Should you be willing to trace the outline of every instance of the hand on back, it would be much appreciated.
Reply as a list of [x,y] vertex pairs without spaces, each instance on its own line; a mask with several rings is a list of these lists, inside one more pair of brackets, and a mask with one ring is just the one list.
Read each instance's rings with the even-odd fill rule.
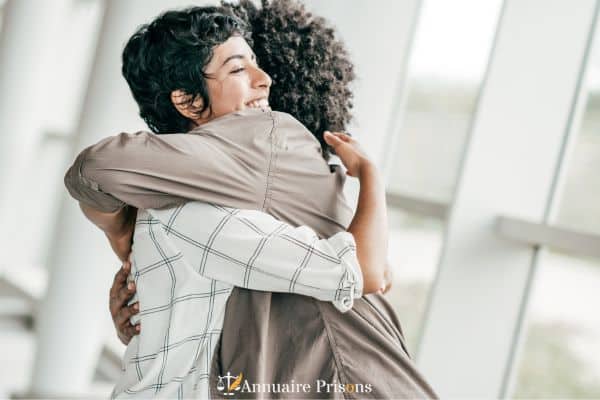
[[124,345],[128,344],[133,336],[139,334],[141,328],[139,323],[134,326],[130,321],[131,317],[139,312],[139,301],[129,306],[128,303],[135,293],[135,284],[127,281],[131,265],[130,261],[125,261],[121,269],[116,274],[110,291],[109,300],[109,307],[114,325],[120,340]]
[[324,139],[329,146],[331,146],[346,168],[347,170],[347,175],[354,177],[360,177],[360,171],[366,166],[373,166],[372,162],[356,140],[344,133],[338,132],[334,132],[324,131]]

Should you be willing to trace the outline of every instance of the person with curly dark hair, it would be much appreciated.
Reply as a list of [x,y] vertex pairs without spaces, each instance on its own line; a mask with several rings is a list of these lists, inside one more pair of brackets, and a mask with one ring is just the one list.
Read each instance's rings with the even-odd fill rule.
[[[262,191],[248,171],[256,170],[256,154],[247,149],[257,144],[250,132],[265,132],[265,120],[271,124],[268,151],[257,160],[268,160],[266,193],[258,208],[296,226],[304,224],[313,228],[323,238],[347,228],[355,237],[365,284],[364,293],[374,292],[381,287],[381,272],[385,257],[385,207],[383,191],[372,163],[354,140],[343,134],[323,135],[322,128],[343,129],[350,118],[351,92],[346,85],[355,77],[346,53],[324,20],[309,15],[300,4],[290,1],[264,2],[260,10],[247,0],[237,5],[169,12],[135,33],[124,51],[123,72],[140,107],[140,114],[155,133],[189,132],[185,135],[166,135],[163,140],[149,134],[121,135],[102,142],[83,152],[67,175],[67,185],[91,220],[106,229],[106,219],[119,215],[118,231],[127,233],[110,242],[124,260],[132,234],[123,203],[143,208],[161,208],[192,200],[210,201],[231,207],[254,208],[255,195],[244,201],[249,189]],[[201,369],[195,364],[189,374],[196,383],[209,379],[212,398],[235,388],[216,385],[232,371],[237,371],[239,395],[263,398],[264,394],[243,390],[242,375],[253,384],[293,384],[314,385],[308,392],[288,392],[291,397],[435,397],[435,393],[417,372],[405,348],[401,328],[391,308],[379,294],[354,299],[354,308],[342,314],[339,305],[296,294],[263,292],[241,288],[258,288],[245,282],[232,290],[225,312],[223,330],[213,356],[201,361],[211,368]],[[316,156],[328,158],[327,146],[333,147],[350,174],[361,180],[359,207],[351,223],[340,190],[344,180],[339,169],[323,170]],[[111,293],[111,311],[121,338],[128,341],[135,332],[128,319],[139,311],[124,304],[133,291],[125,288],[126,267],[116,277]],[[309,127],[319,142],[318,152],[294,119],[266,109],[270,79],[257,67],[247,43],[242,20],[248,21],[253,28],[254,49],[259,62],[276,80],[270,97],[273,108],[292,113]],[[152,388],[158,397],[165,386],[163,361],[159,382],[133,391],[123,386],[114,393],[131,396]],[[175,220],[185,207],[180,208],[162,219],[167,233],[174,233]],[[191,141],[201,135],[213,152],[199,151]],[[131,373],[145,371],[143,358],[137,353]],[[159,211],[149,212],[138,224],[161,219]],[[189,386],[180,386],[177,396],[190,397]],[[239,75],[248,76],[250,86],[236,84]],[[152,360],[175,351],[171,343]],[[196,157],[196,164],[186,161],[187,152]],[[375,377],[354,365],[365,365]],[[273,96],[279,83],[280,96]],[[219,159],[217,166],[206,160]],[[136,229],[136,243],[142,242]],[[163,155],[170,152],[181,158]]]
[[251,35],[243,21],[222,13],[219,7],[198,7],[180,11],[176,10],[166,12],[149,24],[142,26],[128,41],[122,53],[122,73],[130,88],[131,92],[139,107],[140,116],[152,131],[158,134],[180,133],[189,131],[192,126],[189,119],[173,106],[172,93],[175,89],[186,94],[177,102],[183,105],[190,105],[194,101],[201,101],[203,106],[195,111],[198,116],[207,111],[211,102],[207,85],[209,76],[203,70],[213,55],[213,48],[221,44],[235,34],[252,44]]
[[[284,110],[302,122],[321,144],[324,155],[328,157],[328,147],[323,138],[323,131],[344,131],[351,119],[352,95],[350,85],[355,78],[353,65],[342,42],[335,37],[334,29],[321,17],[316,17],[305,11],[302,5],[288,0],[271,2],[264,0],[261,9],[248,0],[244,0],[237,4],[223,3],[221,9],[246,21],[251,27],[251,33],[245,30],[239,33],[252,46],[261,67],[277,84],[271,86],[270,105],[274,110]],[[170,92],[167,88],[176,87],[187,93],[199,96],[207,108],[209,103],[204,72],[200,68],[210,56],[210,48],[226,40],[237,28],[235,20],[223,19],[223,26],[211,36],[202,37],[192,45],[186,44],[187,38],[182,38],[179,46],[157,40],[156,35],[161,35],[161,25],[177,25],[188,28],[194,23],[193,16],[175,12],[165,14],[161,20],[156,20],[148,39],[152,41],[152,48],[144,41],[146,31],[140,31],[132,37],[124,51],[122,72],[140,109],[140,115],[152,131],[159,134],[186,132],[189,128],[189,120],[172,107]],[[170,74],[162,74],[151,70],[158,67],[141,47],[142,45],[162,59],[171,60],[168,66]],[[199,26],[194,29],[205,30],[210,28]],[[218,11],[217,6],[206,11]]]

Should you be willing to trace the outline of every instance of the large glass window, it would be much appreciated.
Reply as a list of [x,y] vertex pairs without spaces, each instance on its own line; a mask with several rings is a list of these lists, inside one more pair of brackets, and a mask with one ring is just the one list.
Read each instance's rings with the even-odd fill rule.
[[572,229],[594,233],[600,233],[600,103],[600,55],[597,50],[597,60],[593,60],[590,72],[590,82],[588,88],[589,93],[586,106],[586,110],[571,155],[566,178],[556,221],[558,225]]
[[436,219],[417,216],[393,208],[388,211],[390,232],[389,239],[389,260],[393,271],[394,282],[386,297],[395,308],[398,314],[409,350],[414,357],[416,351],[420,332],[420,328],[427,303],[430,286],[436,271],[443,238],[443,221]]
[[555,252],[548,252],[542,255],[532,294],[523,347],[517,367],[516,383],[513,398],[600,398],[600,311],[600,261],[575,257]]
[[422,7],[408,72],[405,107],[396,140],[389,177],[389,187],[390,191],[441,201],[448,202],[451,198],[466,138],[475,107],[481,82],[486,68],[501,4],[500,0],[475,1],[471,0],[450,1],[437,0],[425,0]]
[[3,18],[4,14],[4,8],[5,0],[0,0],[0,34],[1,34]]
[[[518,398],[600,398],[600,283],[600,260],[579,258],[549,251],[541,254],[532,294],[522,350],[518,360],[516,380],[513,397]],[[557,225],[580,231],[600,233],[600,141],[600,35],[596,32],[595,42],[583,87],[585,99],[585,110],[578,126],[573,147],[568,155],[566,174],[555,221]]]
[[[423,0],[408,65],[404,109],[398,112],[399,127],[390,144],[387,187],[388,193],[444,203],[449,203],[453,191],[462,153],[490,52],[501,4],[501,0],[461,0],[449,2],[444,0]],[[398,312],[410,350],[415,355],[430,287],[436,273],[444,231],[444,220],[417,216],[390,205],[390,252],[389,259],[394,270],[394,285],[387,297]]]

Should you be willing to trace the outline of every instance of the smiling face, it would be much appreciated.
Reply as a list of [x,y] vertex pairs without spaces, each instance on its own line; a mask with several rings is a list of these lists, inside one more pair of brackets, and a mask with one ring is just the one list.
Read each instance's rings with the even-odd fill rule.
[[202,109],[202,99],[198,98],[191,105],[186,107],[181,100],[185,98],[185,94],[177,90],[172,93],[172,100],[179,112],[192,121],[194,125],[200,125],[221,116],[248,108],[269,108],[268,100],[269,92],[272,81],[268,74],[258,67],[255,54],[245,40],[239,36],[233,36],[213,49],[213,56],[204,69],[210,104],[209,108],[199,115],[194,114],[193,110]]

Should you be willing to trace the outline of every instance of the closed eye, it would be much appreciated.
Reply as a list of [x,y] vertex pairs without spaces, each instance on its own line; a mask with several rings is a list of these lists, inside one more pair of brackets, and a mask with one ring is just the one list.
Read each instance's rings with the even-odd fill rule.
[[245,68],[241,67],[236,69],[235,69],[230,72],[232,73],[238,73],[245,70]]

